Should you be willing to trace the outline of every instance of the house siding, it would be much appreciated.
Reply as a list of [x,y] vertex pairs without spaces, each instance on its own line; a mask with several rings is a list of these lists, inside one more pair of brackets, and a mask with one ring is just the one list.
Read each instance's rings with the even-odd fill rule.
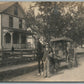
[[[3,14],[2,15],[2,27],[5,27],[10,28],[9,25],[9,16],[11,15]],[[17,17],[13,17],[13,28],[19,29],[19,19],[21,19]],[[25,20],[23,18],[22,20],[22,29],[26,30],[24,29],[26,29],[25,23]]]
[[2,32],[1,34],[1,13],[0,15],[0,51],[2,48],[1,40],[2,42],[1,38],[2,34],[1,36]]
[[[8,14],[11,15],[18,17],[23,18],[24,18],[24,15],[22,11],[18,5],[16,4],[12,6],[5,11],[3,12]],[[18,13],[18,15],[14,15],[14,11],[15,7],[17,7]]]
[[22,23],[22,27],[25,31],[26,27],[25,24],[25,20],[23,18]]
[[19,19],[15,17],[13,17],[13,27],[17,29],[19,29]]
[[2,15],[2,27],[9,27],[9,15],[3,14]]
[[[19,27],[19,19],[22,19],[22,29],[26,30],[24,29],[26,29],[24,15],[25,15],[22,10],[18,4],[15,4],[13,5],[7,9],[2,13],[2,27],[5,27],[10,28],[9,25],[9,16],[13,17],[13,28],[17,29],[21,29]],[[18,10],[18,15],[14,15],[14,10],[16,6]]]
[[24,15],[20,8],[18,6],[18,17],[24,18]]

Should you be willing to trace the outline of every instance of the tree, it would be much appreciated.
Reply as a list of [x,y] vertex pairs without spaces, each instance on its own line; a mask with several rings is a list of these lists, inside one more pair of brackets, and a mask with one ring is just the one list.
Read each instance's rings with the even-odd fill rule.
[[40,33],[40,34],[44,35],[49,42],[49,40],[51,37],[52,36],[57,37],[66,36],[72,39],[74,39],[72,40],[79,44],[83,44],[83,40],[84,36],[83,38],[84,32],[83,33],[84,29],[84,23],[83,25],[84,20],[81,16],[80,18],[81,14],[83,17],[84,9],[83,11],[84,5],[84,3],[80,2],[37,2],[34,7],[38,7],[39,8],[38,12],[39,10],[39,13],[36,17],[34,13],[30,8],[30,11],[32,12],[27,13],[27,16],[29,23],[28,27],[29,26]]
[[[82,2],[78,3],[73,3],[75,4],[73,8],[75,8],[76,6],[77,10],[77,11],[70,10],[69,14],[68,15],[67,20],[70,16],[72,18],[70,19],[69,19],[68,23],[69,21],[68,26],[69,28],[70,26],[70,30],[67,31],[66,36],[67,36],[73,39],[73,41],[74,41],[78,44],[82,46],[83,42],[84,35],[83,37],[84,33],[84,27],[83,29],[84,26],[83,21],[84,23],[84,19],[80,16],[83,16],[84,10],[82,9],[84,9],[83,5],[84,3],[80,3]],[[73,16],[70,15],[74,14],[73,15]]]
[[41,20],[38,19],[41,24],[43,24],[43,33],[48,40],[49,38],[50,40],[51,36],[58,37],[63,35],[63,31],[66,25],[65,26],[64,19],[61,14],[60,9],[58,5],[58,3],[52,2],[37,2],[39,3],[35,3],[37,4],[35,5],[39,7],[39,11],[41,12],[39,16],[41,17],[39,17],[40,19]]

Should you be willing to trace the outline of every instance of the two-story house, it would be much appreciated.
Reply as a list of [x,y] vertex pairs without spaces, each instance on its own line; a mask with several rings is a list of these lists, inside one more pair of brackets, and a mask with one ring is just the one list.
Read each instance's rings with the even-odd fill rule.
[[27,30],[27,28],[25,24],[25,14],[22,8],[19,3],[15,2],[7,2],[9,3],[4,4],[6,3],[2,4],[0,4],[0,50],[3,49],[9,49],[9,51],[12,47],[12,46],[16,49],[26,49],[27,48],[26,44],[27,40],[26,42],[26,36],[27,38],[28,34],[30,34]]

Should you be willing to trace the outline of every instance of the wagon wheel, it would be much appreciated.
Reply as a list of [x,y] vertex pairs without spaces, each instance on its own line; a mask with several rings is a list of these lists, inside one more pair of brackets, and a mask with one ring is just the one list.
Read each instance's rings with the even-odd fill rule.
[[55,64],[55,70],[58,71],[60,66],[60,64],[61,63],[57,62]]
[[75,57],[74,60],[74,66],[77,67],[78,67],[78,57]]
[[54,73],[54,65],[52,64],[50,64],[50,73]]
[[73,63],[71,58],[70,60],[69,58],[68,63],[68,68],[72,68]]

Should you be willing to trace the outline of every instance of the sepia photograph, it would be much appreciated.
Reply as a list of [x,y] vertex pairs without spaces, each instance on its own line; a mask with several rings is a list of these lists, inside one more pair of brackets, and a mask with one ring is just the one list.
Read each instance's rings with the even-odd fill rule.
[[72,1],[16,1],[0,1],[0,82],[84,82],[84,2]]

